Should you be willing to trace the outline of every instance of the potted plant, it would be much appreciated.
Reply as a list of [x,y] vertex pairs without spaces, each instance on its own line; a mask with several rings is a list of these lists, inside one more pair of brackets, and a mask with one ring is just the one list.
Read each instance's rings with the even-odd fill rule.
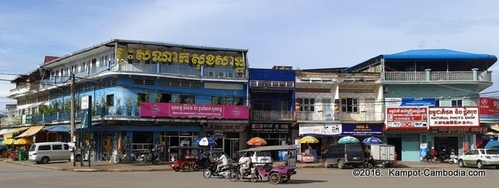
[[155,95],[155,99],[156,101],[154,102],[160,103],[158,102],[162,102],[162,94],[160,93],[156,90]]
[[118,115],[122,115],[121,99],[122,98],[117,98],[116,100],[116,104],[115,106],[116,110],[116,114]]

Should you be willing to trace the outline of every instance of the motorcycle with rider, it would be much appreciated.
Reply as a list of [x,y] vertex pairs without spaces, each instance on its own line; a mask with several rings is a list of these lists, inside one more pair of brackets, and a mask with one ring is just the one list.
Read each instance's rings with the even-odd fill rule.
[[203,171],[203,175],[205,178],[209,178],[212,176],[221,176],[225,178],[229,178],[230,173],[231,165],[225,152],[223,152],[221,156],[217,159],[211,163],[211,164],[208,168]]

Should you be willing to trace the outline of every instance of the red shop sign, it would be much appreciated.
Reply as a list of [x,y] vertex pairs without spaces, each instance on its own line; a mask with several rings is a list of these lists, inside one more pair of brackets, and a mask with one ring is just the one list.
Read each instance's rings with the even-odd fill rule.
[[479,109],[480,115],[499,116],[499,99],[495,98],[480,98],[479,105]]

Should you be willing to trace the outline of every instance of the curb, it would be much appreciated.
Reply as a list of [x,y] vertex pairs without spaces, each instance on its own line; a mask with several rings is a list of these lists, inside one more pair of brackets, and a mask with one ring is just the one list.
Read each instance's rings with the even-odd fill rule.
[[57,170],[66,171],[64,170],[69,170],[69,169],[57,167],[46,166],[31,164],[21,163],[13,161],[5,160],[2,162],[8,163],[20,165],[25,166],[36,167],[48,169]]
[[[153,168],[140,169],[128,168],[120,169],[112,168],[108,169],[88,168],[65,168],[49,166],[40,165],[27,163],[23,163],[15,161],[7,160],[0,160],[1,161],[8,163],[33,167],[43,168],[47,169],[63,171],[76,172],[142,172],[165,171],[173,171],[173,169],[165,168],[161,168],[157,169]],[[392,168],[398,168],[405,169],[403,168],[422,169],[436,169],[447,168],[443,166],[417,166],[403,165],[401,166],[397,166]],[[298,166],[295,168],[324,168],[324,166],[322,165],[307,165],[303,166]]]

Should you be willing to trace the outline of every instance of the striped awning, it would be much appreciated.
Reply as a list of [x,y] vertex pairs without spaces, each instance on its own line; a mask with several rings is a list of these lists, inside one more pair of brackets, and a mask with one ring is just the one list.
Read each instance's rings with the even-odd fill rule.
[[34,135],[44,128],[43,124],[38,126],[32,126],[27,129],[29,130],[27,130],[21,134],[17,136],[16,137],[16,138],[20,138],[27,137]]

